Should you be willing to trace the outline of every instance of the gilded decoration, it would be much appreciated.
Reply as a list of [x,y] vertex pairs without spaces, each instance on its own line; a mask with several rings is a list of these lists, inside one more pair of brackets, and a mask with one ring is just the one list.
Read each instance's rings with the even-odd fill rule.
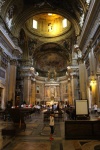
[[56,85],[47,85],[49,86],[45,86],[45,97],[48,98],[50,99],[48,100],[55,100],[60,97],[60,88],[59,90],[60,87]]
[[17,64],[17,60],[16,59],[12,59],[11,61],[10,59],[10,65],[12,65],[16,66]]

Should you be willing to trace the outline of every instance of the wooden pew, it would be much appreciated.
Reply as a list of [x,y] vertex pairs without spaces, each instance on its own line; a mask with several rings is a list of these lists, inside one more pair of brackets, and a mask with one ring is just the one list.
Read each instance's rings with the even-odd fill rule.
[[2,129],[2,134],[3,138],[5,136],[13,136],[18,132],[22,130],[26,131],[25,130],[26,128],[26,124],[24,120],[24,114],[21,110],[20,108],[8,108],[7,110],[6,108],[6,112],[10,115],[12,122],[13,120],[13,125],[11,126],[7,126],[6,128]]
[[26,129],[26,124],[24,118],[24,114],[21,110],[20,108],[10,108],[12,109],[8,109],[8,113],[9,113],[14,124],[14,127],[19,129],[24,130]]

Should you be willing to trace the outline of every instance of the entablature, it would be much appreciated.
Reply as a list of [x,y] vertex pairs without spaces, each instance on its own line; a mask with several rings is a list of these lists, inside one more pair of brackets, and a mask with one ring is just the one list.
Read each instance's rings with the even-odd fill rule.
[[20,47],[16,46],[12,40],[9,35],[6,31],[5,28],[4,30],[2,25],[0,25],[0,33],[1,37],[0,37],[4,42],[5,43],[6,43],[11,50],[16,50],[20,53],[18,54],[22,54],[22,51]]

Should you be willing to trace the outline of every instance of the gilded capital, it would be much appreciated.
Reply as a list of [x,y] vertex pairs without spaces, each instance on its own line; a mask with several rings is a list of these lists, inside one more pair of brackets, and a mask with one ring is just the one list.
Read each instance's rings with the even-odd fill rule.
[[12,59],[11,61],[10,59],[10,65],[15,65],[16,67],[17,63],[17,60],[16,59]]

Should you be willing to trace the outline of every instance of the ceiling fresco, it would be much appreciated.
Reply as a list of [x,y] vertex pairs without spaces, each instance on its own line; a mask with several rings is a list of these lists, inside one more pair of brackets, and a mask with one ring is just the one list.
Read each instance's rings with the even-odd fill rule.
[[34,61],[35,67],[38,71],[43,72],[43,71],[46,72],[51,71],[51,72],[55,70],[56,72],[60,74],[61,71],[63,73],[66,69],[67,63],[69,60],[69,52],[67,50],[69,49],[64,49],[63,45],[62,47],[55,43],[47,43],[43,45],[34,52]]
[[50,54],[46,53],[48,54],[44,54],[44,56],[41,56],[35,63],[37,64],[35,64],[37,69],[43,71],[56,70],[58,72],[66,69],[66,66],[67,64],[65,59],[62,59],[64,58],[56,53],[48,53]]

